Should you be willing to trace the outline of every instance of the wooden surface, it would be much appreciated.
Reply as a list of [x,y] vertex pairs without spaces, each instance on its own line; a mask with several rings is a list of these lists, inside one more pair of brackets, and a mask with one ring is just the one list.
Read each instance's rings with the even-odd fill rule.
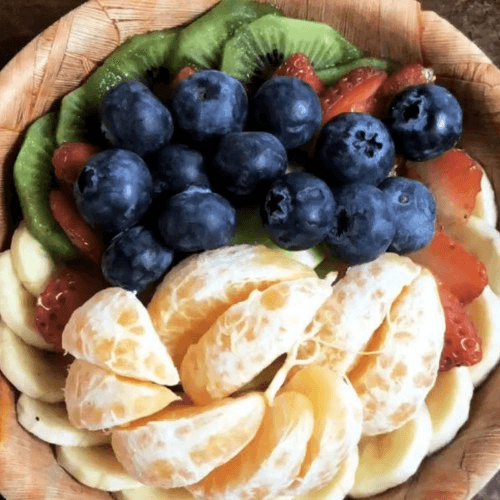
[[[338,0],[328,3],[324,0],[309,0],[308,17],[331,23],[353,41],[374,55],[403,59],[422,60],[436,69],[440,82],[453,89],[466,105],[466,133],[461,144],[482,162],[493,179],[496,192],[500,195],[500,118],[500,74],[485,55],[450,25],[434,14],[420,12],[420,5],[413,0]],[[180,2],[173,0],[101,0],[87,3],[49,28],[0,73],[0,159],[5,168],[0,177],[0,184],[5,187],[10,180],[9,176],[11,161],[26,125],[49,109],[53,102],[81,81],[90,70],[118,43],[133,33],[186,21],[214,2],[200,0]],[[387,500],[463,500],[471,498],[500,467],[500,411],[497,394],[500,387],[500,370],[476,394],[469,423],[452,445],[425,463],[419,474],[408,483],[376,498]],[[0,423],[0,488],[9,499],[46,498],[42,493],[44,487],[49,488],[52,498],[95,498],[67,485],[69,479],[51,460],[50,448],[22,433],[16,425],[12,410],[13,394],[5,381],[0,381],[0,400],[3,414]],[[18,0],[3,10],[2,24],[17,12],[20,31],[16,41],[24,44],[37,19],[47,20],[47,26],[63,12],[49,13],[47,2],[37,1],[27,3]],[[296,16],[305,15],[305,4],[298,0],[294,3],[278,1],[288,15]],[[64,1],[64,11],[83,2]],[[423,2],[424,7],[432,7],[430,0]],[[455,5],[466,7],[465,2],[455,1]],[[35,30],[42,30],[46,26],[38,26]],[[10,193],[4,188],[4,197]]]

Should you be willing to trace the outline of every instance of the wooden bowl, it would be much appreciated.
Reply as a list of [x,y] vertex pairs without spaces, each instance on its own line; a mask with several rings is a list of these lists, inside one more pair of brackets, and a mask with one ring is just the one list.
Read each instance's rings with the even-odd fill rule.
[[[187,23],[214,5],[217,0],[90,0],[62,18],[28,44],[0,73],[0,249],[7,249],[18,212],[11,177],[13,160],[28,125],[49,110],[64,95],[82,83],[90,72],[116,47],[131,35]],[[278,0],[266,0],[283,10],[285,15],[316,20],[330,24],[369,54],[401,61],[420,61],[435,70],[439,83],[451,89],[463,104],[465,115],[465,132],[460,145],[482,163],[492,182],[498,199],[500,199],[500,72],[477,46],[435,13],[423,11],[416,0]],[[464,500],[472,498],[500,468],[500,367],[475,393],[468,422],[453,442],[438,453],[425,460],[417,474],[404,484],[376,497],[380,500]],[[66,500],[111,498],[108,493],[88,489],[76,482],[57,465],[52,448],[24,431],[17,422],[15,412],[16,393],[0,373],[0,492],[8,499],[62,498]]]

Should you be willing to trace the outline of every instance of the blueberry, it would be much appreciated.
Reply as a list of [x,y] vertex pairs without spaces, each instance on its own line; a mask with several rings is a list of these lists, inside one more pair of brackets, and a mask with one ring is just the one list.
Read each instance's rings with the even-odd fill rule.
[[432,84],[414,86],[407,89],[395,98],[390,108],[386,123],[393,137],[397,149],[405,158],[415,161],[423,161],[437,156],[455,146],[462,134],[463,128],[463,111],[458,101],[448,90],[441,86]]
[[264,227],[269,234],[274,243],[288,250],[303,250],[313,247],[322,241],[332,228],[334,222],[335,208],[336,204],[331,191],[326,183],[314,175],[304,172],[297,172],[288,174],[273,182],[266,196],[262,209],[262,215]]
[[74,197],[78,208],[84,219],[95,228],[109,232],[116,233],[131,227],[137,223],[149,208],[152,200],[153,183],[151,174],[142,158],[133,152],[120,149],[109,149],[93,155],[87,162],[74,185]]
[[141,156],[154,152],[170,141],[173,134],[173,120],[170,112],[165,106],[152,92],[145,84],[136,81],[122,82],[107,92],[101,100],[100,107],[101,128],[111,144],[115,147],[130,150]]
[[333,192],[337,203],[334,226],[327,236],[325,242],[330,245],[335,255],[348,264],[355,265],[371,261],[387,250],[394,238],[395,232],[395,224],[393,220],[387,195],[375,186],[368,184],[348,184]]
[[168,201],[164,210],[159,216],[158,225],[161,234],[167,246],[181,252],[193,252],[202,250],[213,249],[229,244],[236,233],[236,211],[224,197],[207,189],[192,187],[185,191],[172,196]]
[[190,148],[186,145],[182,144],[168,144],[161,149],[158,153],[156,161],[156,170],[152,171],[155,183],[155,193],[163,192],[169,196],[183,191],[193,186],[211,188],[207,174],[203,155],[198,151]]
[[173,251],[166,247],[155,238],[152,232],[141,226],[135,226],[115,235],[106,249],[101,265],[104,277],[111,285],[120,287],[139,293],[145,290],[153,283],[163,276],[173,262]]
[[185,79],[178,85],[171,98],[171,107],[175,125],[195,142],[202,142],[218,138],[230,132],[241,131],[245,126],[248,113],[248,99],[246,91],[241,83],[237,79],[217,70],[202,70]]
[[280,76],[268,80],[261,85],[254,97],[254,117],[257,129],[267,131],[277,136],[287,150],[296,148],[309,142],[320,128],[322,117],[322,112],[319,99],[312,87],[301,79],[294,77]]
[[235,196],[248,198],[252,196],[258,204],[257,197],[268,188],[272,181],[285,174],[287,166],[287,153],[280,141],[270,133],[264,132],[236,132],[225,135],[221,140],[212,164],[212,172],[221,190]]
[[316,166],[314,171],[332,185],[338,186],[355,182],[377,185],[388,175],[395,161],[395,146],[387,128],[380,120],[368,114],[353,112],[337,116],[324,126],[318,139],[315,150],[317,159]]
[[389,177],[378,186],[389,198],[390,209],[393,214],[396,230],[394,238],[388,250],[401,254],[416,251],[426,246],[431,241],[434,234],[436,221],[436,202],[433,194],[427,187],[418,181],[402,177]]

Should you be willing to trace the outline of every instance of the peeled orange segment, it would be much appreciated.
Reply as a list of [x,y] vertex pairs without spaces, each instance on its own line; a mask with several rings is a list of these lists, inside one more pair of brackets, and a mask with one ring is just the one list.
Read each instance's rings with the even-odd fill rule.
[[43,441],[53,444],[72,446],[91,446],[110,442],[110,436],[101,431],[90,431],[76,428],[69,420],[66,408],[64,402],[56,403],[47,403],[31,398],[25,394],[21,394],[17,402],[16,406],[18,422],[28,431]]
[[319,326],[319,333],[312,339],[299,348],[298,359],[310,358],[316,353],[315,363],[326,365],[333,371],[344,373],[352,366],[362,351],[366,350],[366,346],[373,333],[383,322],[393,302],[408,285],[419,275],[420,268],[409,259],[392,253],[385,253],[372,262],[351,267],[347,271],[344,277],[335,284],[331,296],[318,311],[314,319]]
[[27,344],[7,326],[4,322],[0,319],[0,371],[15,388],[33,398],[52,403],[63,401],[64,397],[63,389],[65,384],[68,363],[70,358],[59,353],[44,351]]
[[80,482],[86,486],[100,490],[107,491],[119,491],[121,490],[142,487],[141,483],[128,474],[117,460],[110,445],[101,445],[103,446],[88,447],[56,446],[56,459],[59,465]]
[[152,324],[147,310],[135,294],[118,287],[110,287],[98,292],[73,313],[64,329],[62,337],[62,346],[75,357],[108,369],[119,375],[152,382],[163,385],[176,385],[179,381],[179,376],[170,356],[161,341]]
[[247,298],[254,289],[263,290],[274,283],[306,277],[316,276],[312,268],[299,262],[280,251],[269,249],[264,246],[237,245],[204,252],[187,258],[168,272],[147,307],[154,325],[178,368],[190,344],[196,343],[222,313],[232,305]]
[[310,401],[300,393],[289,391],[278,395],[272,405],[268,407],[261,426],[252,442],[230,461],[215,470],[197,484],[187,487],[197,500],[235,500],[255,498],[262,500],[275,500],[293,481],[299,473],[314,426],[314,413]]
[[428,453],[433,453],[447,444],[452,441],[457,432],[468,419],[469,411],[474,387],[467,366],[459,366],[445,372],[440,372],[432,389],[426,398],[426,402],[432,422],[433,434]]
[[486,268],[489,284],[494,292],[500,296],[500,274],[498,270],[500,267],[500,233],[493,227],[488,224],[484,219],[471,215],[466,224],[458,224],[452,225],[446,228],[446,233],[456,240],[464,245],[464,247],[483,263]]
[[147,486],[142,486],[144,487],[123,490],[119,492],[115,493],[116,500],[193,500],[194,497],[184,488],[167,489]]
[[346,457],[341,463],[338,471],[333,480],[323,487],[317,490],[309,492],[305,495],[294,496],[292,500],[344,500],[347,495],[354,485],[356,471],[358,466],[359,460],[358,446],[356,445],[351,449]]
[[23,286],[32,294],[36,297],[42,292],[56,269],[56,265],[46,250],[29,232],[23,221],[14,232],[11,241],[11,255],[14,269]]
[[53,345],[47,342],[37,330],[34,322],[36,305],[35,305],[36,299],[22,284],[14,269],[11,249],[0,253],[0,316],[10,329],[26,343],[40,349],[54,351],[55,349]]
[[130,422],[134,420],[154,414],[180,398],[168,388],[157,384],[119,376],[112,372],[82,360],[75,360],[70,367],[65,388],[65,399],[70,421],[78,428],[93,430],[105,429]]
[[500,359],[500,317],[498,313],[500,310],[500,297],[492,291],[491,287],[487,284],[480,296],[464,307],[474,325],[481,340],[482,354],[482,359],[474,365],[468,367],[474,386],[478,386],[488,375],[496,365]]
[[291,391],[300,393],[308,398],[312,403],[314,414],[314,430],[308,444],[305,459],[302,463],[300,472],[292,484],[287,489],[285,494],[294,495],[304,494],[327,485],[334,479],[350,449],[357,445],[361,435],[362,425],[362,407],[356,393],[350,384],[340,375],[334,373],[326,367],[318,366],[306,366],[301,370],[282,388],[282,392]]
[[389,433],[376,436],[362,436],[359,445],[359,464],[356,472],[355,483],[349,494],[352,498],[359,498],[370,497],[404,482],[416,472],[421,462],[427,453],[432,436],[432,422],[427,408],[424,403],[412,420],[397,430]]
[[112,445],[118,459],[131,474],[145,484],[165,488],[183,487],[199,481],[217,467],[227,462],[236,455],[254,438],[265,414],[266,402],[263,395],[259,393],[250,393],[237,399],[228,398],[208,406],[181,405],[167,408],[150,417],[142,419],[121,428],[115,428],[112,432]]
[[472,215],[484,220],[489,226],[495,228],[497,223],[498,215],[495,200],[495,195],[493,187],[485,171],[480,167],[483,174],[481,178],[480,191],[477,196],[475,205],[473,210]]
[[348,375],[363,405],[363,433],[369,435],[387,433],[402,426],[413,417],[424,402],[436,379],[444,340],[445,320],[436,281],[428,269],[422,268],[421,273],[397,298],[382,325],[374,334],[366,350],[373,353],[363,356]]
[[232,306],[220,316],[198,343],[190,346],[181,364],[181,379],[184,390],[196,404],[205,404],[213,400],[222,398],[236,391],[246,384],[282,354],[287,352],[305,336],[305,331],[318,309],[331,293],[330,280],[315,277],[283,282],[273,285],[262,291],[254,290],[247,299]]

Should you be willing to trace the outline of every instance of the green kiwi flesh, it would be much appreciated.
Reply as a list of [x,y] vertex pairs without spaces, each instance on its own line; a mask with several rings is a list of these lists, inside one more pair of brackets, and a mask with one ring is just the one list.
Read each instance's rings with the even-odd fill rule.
[[196,69],[219,68],[223,48],[227,40],[234,36],[235,32],[244,25],[249,23],[264,15],[281,15],[279,10],[268,4],[259,4],[251,0],[223,0],[208,12],[184,28],[180,34],[176,50],[173,54],[172,69],[176,74],[183,66],[191,66]]
[[262,59],[278,53],[283,60],[297,52],[304,52],[310,59],[316,71],[345,64],[361,58],[363,54],[359,49],[345,39],[336,31],[328,25],[313,21],[268,15],[265,15],[241,28],[236,33],[224,46],[222,58],[221,70],[247,84],[251,81],[255,71],[262,63]]

